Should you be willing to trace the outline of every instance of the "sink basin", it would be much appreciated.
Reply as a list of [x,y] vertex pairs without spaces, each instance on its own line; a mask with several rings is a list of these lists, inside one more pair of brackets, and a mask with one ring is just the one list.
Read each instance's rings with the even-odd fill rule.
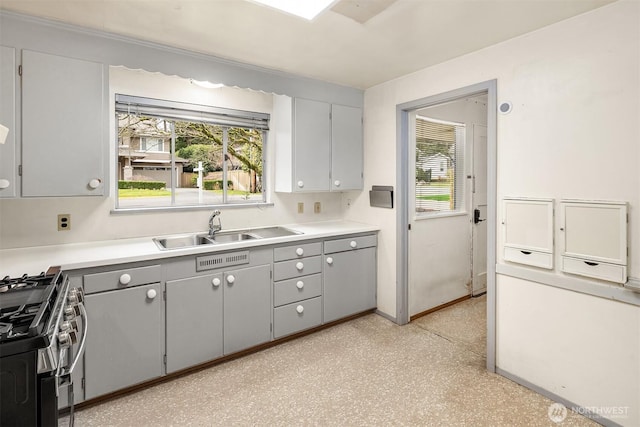
[[160,238],[154,238],[152,239],[161,250],[177,249],[204,245],[221,244],[246,241],[247,240],[271,238],[302,234],[302,233],[283,227],[275,226],[273,227],[217,232],[212,236],[205,234],[199,234]]
[[212,237],[208,237],[216,243],[224,243],[237,242],[259,238],[259,237],[253,234],[245,232],[217,232]]
[[215,243],[205,234],[200,234],[198,235],[189,235],[173,237],[163,238],[154,238],[153,240],[162,250],[167,249],[173,249],[211,244]]
[[270,227],[254,229],[251,230],[251,234],[258,236],[260,238],[270,238],[287,236],[301,234],[303,233],[296,231],[283,227],[277,226],[273,226],[275,227]]

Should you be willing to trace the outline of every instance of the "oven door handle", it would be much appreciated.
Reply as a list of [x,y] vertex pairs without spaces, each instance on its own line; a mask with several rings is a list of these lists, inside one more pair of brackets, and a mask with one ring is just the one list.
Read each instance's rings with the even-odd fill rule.
[[87,335],[88,326],[88,322],[86,310],[83,303],[79,303],[78,306],[80,310],[80,314],[82,321],[82,337],[80,345],[76,354],[75,355],[73,362],[67,371],[67,374],[71,374],[73,371],[80,357],[83,353]]

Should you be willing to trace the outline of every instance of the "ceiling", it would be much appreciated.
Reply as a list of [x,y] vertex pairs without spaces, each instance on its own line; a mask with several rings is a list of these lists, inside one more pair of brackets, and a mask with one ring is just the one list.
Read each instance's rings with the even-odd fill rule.
[[364,89],[421,69],[503,41],[607,4],[614,0],[342,0],[310,22],[245,0],[0,0],[0,9],[42,17],[185,49],[348,86]]

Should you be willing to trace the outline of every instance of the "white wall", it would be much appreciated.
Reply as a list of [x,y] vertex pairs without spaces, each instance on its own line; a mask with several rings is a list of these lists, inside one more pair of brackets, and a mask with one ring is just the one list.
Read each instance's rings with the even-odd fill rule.
[[[637,230],[640,216],[640,2],[623,0],[517,38],[371,88],[365,92],[365,189],[374,184],[396,185],[396,105],[488,80],[497,79],[498,102],[511,101],[514,107],[509,115],[498,115],[497,153],[498,199],[506,195],[537,197],[624,200],[630,204],[630,276],[640,277],[640,234]],[[545,358],[543,338],[536,330],[576,329],[576,321],[585,331],[601,328],[601,303],[594,297],[564,291],[564,315],[541,316],[534,322],[506,315],[529,307],[530,301],[521,295],[503,292],[497,308],[498,322],[511,321],[520,334],[505,334],[498,324],[498,348],[523,346],[530,350],[527,361],[518,364],[513,353],[500,353],[499,365],[514,369],[512,373],[545,389],[556,390],[556,384],[549,377],[539,376],[528,361]],[[556,391],[582,405],[611,404],[606,395],[617,396],[618,388],[629,393],[625,402],[640,402],[638,366],[640,354],[638,341],[619,342],[617,350],[588,359],[588,369],[596,372],[616,364],[630,376],[616,375],[604,383],[588,372],[567,378],[565,386],[583,391],[572,395],[561,388]],[[396,211],[370,208],[366,193],[345,195],[342,203],[352,202],[345,212],[347,217],[377,224],[381,227],[378,272],[378,308],[392,317],[396,312]],[[612,301],[606,301],[607,327],[623,329],[631,336],[640,336],[639,307]],[[592,352],[593,341],[573,341],[564,357],[550,360],[559,369],[574,372],[570,361]],[[554,288],[526,281],[530,289],[536,289],[538,304],[552,299],[558,294]],[[616,165],[605,180],[599,172],[602,159],[615,160]],[[615,422],[625,425],[640,425],[640,417],[637,411]],[[498,294],[513,282],[501,276],[498,282]],[[618,357],[621,350],[630,357]]]
[[[125,214],[113,214],[115,189],[115,178],[109,183],[111,197],[13,199],[0,201],[0,248],[10,248],[135,237],[201,231],[206,230],[210,210]],[[206,89],[195,86],[186,79],[138,70],[131,70],[121,67],[110,67],[110,110],[114,111],[114,93],[151,97],[268,113],[272,113],[272,94],[235,88]],[[340,194],[291,195],[269,191],[268,200],[274,203],[274,207],[221,209],[223,227],[228,229],[246,227],[338,219],[343,217]],[[116,170],[114,117],[110,117],[110,129],[109,148],[111,178],[115,176]],[[273,189],[274,165],[270,162],[274,159],[273,140],[269,140],[267,152],[267,164],[268,188]],[[57,215],[61,213],[71,214],[71,229],[63,232],[57,231]],[[323,211],[315,215],[312,208],[315,201],[321,201]],[[305,214],[297,214],[297,202],[305,202]]]

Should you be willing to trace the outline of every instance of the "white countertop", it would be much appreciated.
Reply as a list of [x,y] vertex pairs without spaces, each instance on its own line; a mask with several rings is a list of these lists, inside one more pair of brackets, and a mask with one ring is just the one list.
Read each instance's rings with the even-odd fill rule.
[[239,242],[165,250],[160,250],[153,241],[153,237],[169,237],[163,235],[125,239],[21,248],[0,250],[0,277],[38,274],[51,266],[60,266],[63,270],[67,270],[167,258],[186,255],[217,252],[243,248],[277,244],[317,238],[334,237],[351,234],[378,231],[380,227],[355,222],[339,221],[322,222],[298,224],[287,224],[281,226],[303,233],[295,235],[281,237],[250,240]]

